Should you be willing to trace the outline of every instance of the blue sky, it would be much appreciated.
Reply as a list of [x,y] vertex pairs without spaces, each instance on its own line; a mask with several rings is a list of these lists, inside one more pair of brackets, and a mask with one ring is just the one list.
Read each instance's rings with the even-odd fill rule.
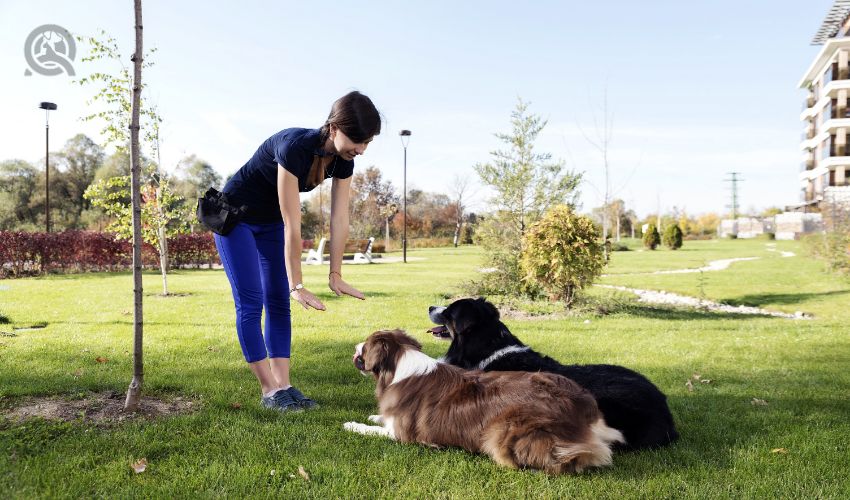
[[[319,127],[336,98],[355,88],[370,96],[386,118],[384,131],[357,162],[359,168],[375,164],[399,187],[402,179],[402,149],[397,130],[413,130],[408,152],[408,186],[446,193],[455,174],[474,176],[473,164],[489,160],[488,152],[500,146],[493,133],[509,130],[509,116],[518,96],[530,102],[532,111],[549,119],[537,148],[564,159],[569,169],[585,172],[581,201],[585,210],[602,203],[602,161],[583,135],[593,135],[605,93],[613,120],[613,141],[610,147],[612,191],[640,214],[676,207],[694,213],[725,210],[729,195],[725,172],[742,172],[740,195],[743,208],[792,204],[798,200],[802,91],[795,86],[820,48],[809,44],[832,1],[671,1],[405,2],[216,2],[148,0],[144,2],[145,46],[158,48],[154,66],[145,73],[147,97],[157,104],[163,117],[163,164],[168,168],[188,154],[197,154],[226,176],[240,167],[267,136],[290,126]],[[80,122],[94,89],[72,86],[69,76],[24,76],[23,44],[30,31],[41,24],[58,24],[76,34],[93,35],[103,28],[115,36],[128,56],[132,51],[132,1],[59,2],[3,0],[0,6],[0,70],[2,74],[0,159],[22,158],[33,162],[43,158],[44,116],[36,104],[48,99],[60,107],[50,115],[53,150],[79,131],[99,140],[97,125]],[[79,76],[94,69],[79,60],[88,47],[79,46],[75,68]],[[486,208],[487,189],[477,190],[477,209]]]

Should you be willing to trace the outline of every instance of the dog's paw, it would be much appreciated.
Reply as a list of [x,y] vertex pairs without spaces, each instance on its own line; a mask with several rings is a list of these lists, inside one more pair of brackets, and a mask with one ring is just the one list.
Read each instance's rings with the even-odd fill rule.
[[356,422],[346,422],[343,424],[343,428],[348,431],[353,432],[362,432],[362,429],[361,429],[364,425],[360,423]]
[[371,415],[366,419],[371,422],[376,424],[383,425],[384,424],[384,420],[382,416],[380,415]]

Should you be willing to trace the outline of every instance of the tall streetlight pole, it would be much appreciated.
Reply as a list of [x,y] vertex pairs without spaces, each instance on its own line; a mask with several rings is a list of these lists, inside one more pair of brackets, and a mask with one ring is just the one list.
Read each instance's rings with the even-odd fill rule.
[[407,247],[406,231],[407,227],[407,212],[406,208],[407,204],[406,188],[407,154],[407,148],[411,135],[412,135],[410,130],[401,130],[399,134],[401,139],[404,150],[404,167],[403,196],[403,234],[402,238],[403,248],[403,262],[406,263]]
[[45,216],[46,232],[50,233],[50,211],[49,188],[49,111],[58,109],[56,103],[46,102],[41,102],[39,108],[40,109],[44,109],[46,113],[46,124],[45,171],[45,194],[46,198],[45,209]]

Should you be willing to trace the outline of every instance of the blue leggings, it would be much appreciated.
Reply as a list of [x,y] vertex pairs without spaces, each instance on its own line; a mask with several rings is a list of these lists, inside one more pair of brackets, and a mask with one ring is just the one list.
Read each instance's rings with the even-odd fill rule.
[[[284,259],[284,226],[282,222],[270,224],[251,224],[240,222],[227,236],[213,235],[225,271],[230,283],[235,304],[237,333],[245,359],[250,363],[270,357],[290,358],[291,325],[289,288]],[[265,337],[261,332],[261,314],[264,306],[266,311],[265,326]]]

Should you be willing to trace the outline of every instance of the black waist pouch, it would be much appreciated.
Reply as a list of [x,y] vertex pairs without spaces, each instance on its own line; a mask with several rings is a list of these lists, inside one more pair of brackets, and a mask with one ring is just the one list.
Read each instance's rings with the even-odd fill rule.
[[212,231],[220,235],[225,235],[229,233],[243,217],[247,209],[245,205],[238,207],[231,205],[226,195],[211,187],[207,191],[203,197],[198,199],[197,212],[197,217],[200,222]]

